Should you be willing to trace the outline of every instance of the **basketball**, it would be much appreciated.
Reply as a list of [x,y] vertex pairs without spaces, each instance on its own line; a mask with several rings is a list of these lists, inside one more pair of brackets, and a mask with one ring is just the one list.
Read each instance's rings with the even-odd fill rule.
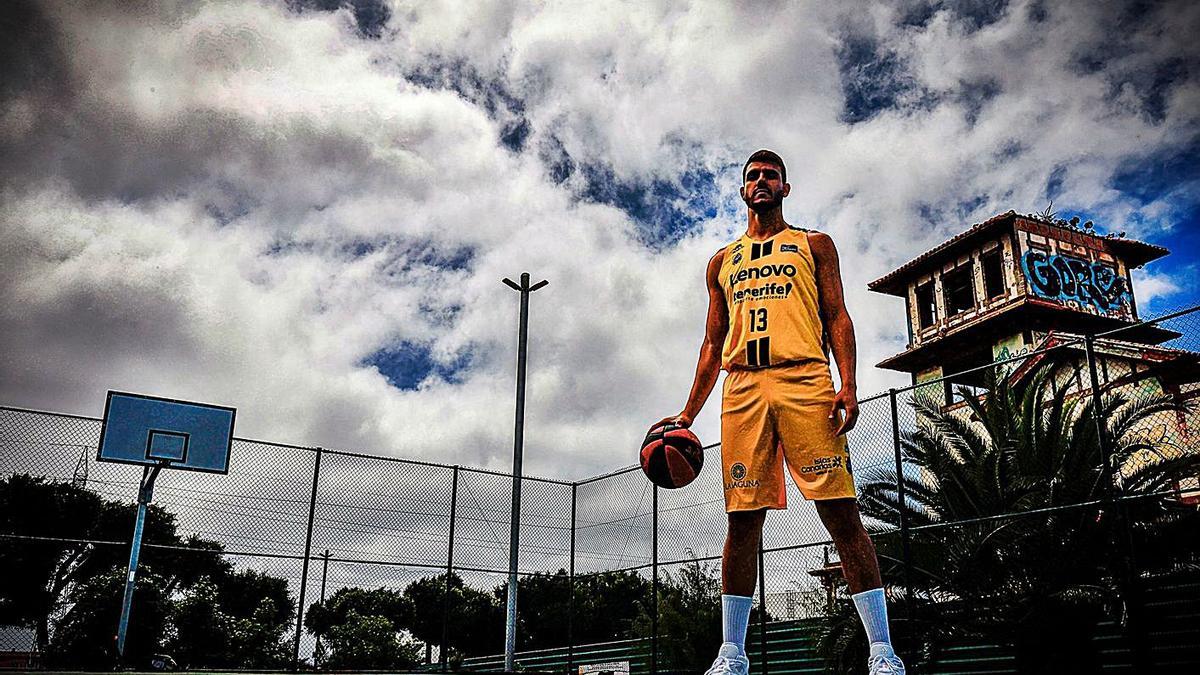
[[703,452],[701,442],[690,430],[673,425],[663,425],[652,428],[645,437],[640,452],[640,464],[643,471],[652,482],[662,488],[673,489],[682,487],[692,482],[700,472],[703,464]]

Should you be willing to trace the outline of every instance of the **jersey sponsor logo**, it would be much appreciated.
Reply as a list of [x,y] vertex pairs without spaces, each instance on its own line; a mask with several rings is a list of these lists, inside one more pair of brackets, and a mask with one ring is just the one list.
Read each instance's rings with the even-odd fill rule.
[[743,257],[741,253],[739,252],[734,255],[732,260],[732,264],[738,264],[742,261]]
[[784,284],[780,284],[775,282],[771,282],[760,287],[741,289],[735,291],[732,296],[733,302],[738,303],[748,299],[764,300],[769,299],[782,299],[788,297],[793,286],[791,282]]
[[800,474],[824,475],[835,471],[843,467],[843,458],[840,456],[829,456],[827,457],[818,457],[814,459],[812,464],[800,467]]
[[746,480],[747,468],[742,462],[736,462],[730,468],[730,477],[732,480],[725,482],[725,490],[730,490],[740,488],[749,488],[760,486],[760,481],[756,479]]
[[783,253],[791,252],[794,253],[799,253],[798,245],[794,244],[782,244],[780,248],[780,252]]
[[769,278],[777,276],[795,276],[797,272],[796,265],[778,263],[746,268],[730,274],[728,280],[731,289],[740,284],[750,280]]

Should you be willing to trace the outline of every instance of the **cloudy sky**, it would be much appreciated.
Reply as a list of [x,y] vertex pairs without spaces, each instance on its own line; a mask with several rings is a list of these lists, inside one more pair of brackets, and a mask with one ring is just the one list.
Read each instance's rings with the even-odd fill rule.
[[[532,297],[526,471],[573,479],[630,464],[647,424],[682,407],[703,329],[705,261],[745,227],[737,190],[740,165],[752,150],[769,146],[784,155],[794,189],[784,208],[788,222],[829,232],[840,247],[849,307],[859,332],[861,395],[907,380],[871,365],[904,347],[901,301],[867,292],[865,284],[936,243],[996,213],[1054,208],[1175,251],[1134,279],[1144,316],[1195,303],[1199,214],[1200,6],[1192,2],[891,2],[887,3],[685,2],[441,2],[298,0],[283,2],[18,2],[4,2],[0,22],[0,403],[98,416],[109,388],[237,406],[238,435],[502,469],[510,468],[517,296],[499,281],[527,271],[551,284]],[[716,396],[696,424],[704,441],[717,440]]]

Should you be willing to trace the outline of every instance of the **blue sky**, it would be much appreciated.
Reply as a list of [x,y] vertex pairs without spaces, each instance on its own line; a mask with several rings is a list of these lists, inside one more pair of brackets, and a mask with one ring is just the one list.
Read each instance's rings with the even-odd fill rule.
[[[1000,212],[1053,209],[1173,250],[1134,278],[1144,317],[1200,303],[1196,285],[1200,220],[1200,64],[1193,29],[1200,21],[1197,3],[999,1],[860,3],[473,3],[358,0],[169,4],[5,2],[6,81],[0,88],[0,166],[4,187],[0,362],[0,399],[9,404],[97,415],[109,388],[236,405],[241,434],[505,469],[509,463],[517,297],[499,281],[528,271],[552,283],[532,298],[527,466],[534,472],[576,478],[628,464],[647,423],[680,410],[689,387],[703,328],[703,269],[709,255],[744,229],[738,171],[749,152],[767,146],[784,155],[794,191],[784,206],[788,222],[829,232],[841,250],[847,298],[860,341],[859,389],[864,394],[907,382],[906,376],[872,367],[906,343],[900,300],[868,292],[865,284],[955,234]],[[702,439],[717,437],[716,396],[696,422]]]

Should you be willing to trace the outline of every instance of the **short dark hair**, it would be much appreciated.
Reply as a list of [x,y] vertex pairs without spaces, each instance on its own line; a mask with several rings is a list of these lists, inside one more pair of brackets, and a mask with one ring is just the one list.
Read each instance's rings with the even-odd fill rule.
[[770,163],[778,166],[780,170],[782,181],[786,184],[787,178],[786,167],[781,157],[776,153],[770,150],[764,149],[760,149],[752,154],[744,164],[742,172],[743,182],[745,181],[746,170],[751,163],[756,162]]

